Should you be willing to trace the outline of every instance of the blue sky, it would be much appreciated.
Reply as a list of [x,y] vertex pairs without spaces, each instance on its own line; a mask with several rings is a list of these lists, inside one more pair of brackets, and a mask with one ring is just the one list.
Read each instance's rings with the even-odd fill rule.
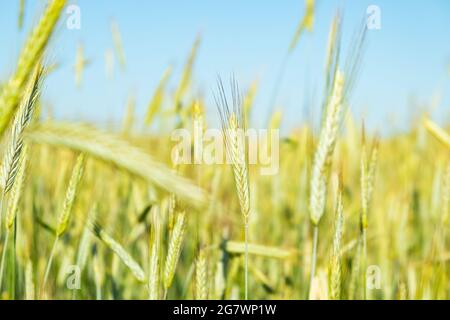
[[[245,90],[256,78],[260,84],[253,115],[256,126],[261,124],[266,118],[273,87],[293,34],[304,10],[304,0],[266,1],[235,0],[221,1],[185,1],[179,0],[153,1],[135,0],[131,1],[79,0],[70,2],[81,6],[81,30],[68,30],[62,23],[52,42],[49,56],[62,66],[47,79],[44,98],[53,107],[56,118],[73,120],[88,119],[100,122],[113,121],[120,122],[128,96],[133,93],[136,97],[138,115],[142,115],[162,74],[169,64],[175,66],[170,85],[172,89],[176,86],[182,68],[196,35],[200,32],[203,38],[195,68],[194,92],[204,95],[207,102],[212,102],[211,94],[218,74],[225,78],[234,73]],[[306,100],[316,120],[321,99],[324,57],[329,27],[336,9],[341,8],[344,14],[343,42],[344,56],[350,39],[363,17],[368,6],[374,4],[380,6],[382,29],[368,32],[368,45],[361,74],[353,95],[352,109],[357,118],[364,117],[370,128],[381,130],[405,128],[420,109],[434,102],[433,116],[439,123],[448,123],[450,119],[450,2],[446,0],[422,1],[355,0],[341,1],[319,0],[313,33],[305,35],[288,61],[287,68],[278,97],[278,106],[283,109],[284,127],[291,128],[306,120],[304,111]],[[17,31],[18,0],[9,0],[2,4],[0,15],[0,79],[6,79],[13,70],[19,51],[30,28],[37,20],[45,1],[27,0],[24,31]],[[113,18],[118,24],[121,32],[127,60],[127,69],[121,72],[117,63],[112,81],[105,76],[104,51],[113,47],[110,25]],[[75,87],[73,66],[78,43],[83,43],[86,55],[92,62],[85,72],[81,90]],[[216,107],[210,103],[208,112],[213,122],[216,118]]]

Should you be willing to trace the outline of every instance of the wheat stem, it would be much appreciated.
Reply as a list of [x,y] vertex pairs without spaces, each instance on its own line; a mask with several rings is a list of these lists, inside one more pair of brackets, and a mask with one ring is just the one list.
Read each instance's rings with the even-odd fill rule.
[[56,252],[57,245],[58,243],[59,237],[55,237],[55,238],[50,254],[45,271],[41,289],[41,298],[44,298],[45,289],[49,274],[52,264],[55,252]]
[[315,275],[316,265],[317,256],[318,238],[318,227],[316,224],[313,228],[313,240],[311,258],[311,269],[310,273],[309,292],[309,296],[311,295],[311,291],[313,287],[313,284]]
[[248,300],[248,248],[249,234],[248,236],[249,231],[249,227],[248,222],[246,222],[245,227],[245,253],[244,257],[245,261],[245,300]]
[[159,212],[159,208],[154,208],[152,214],[152,225],[150,239],[150,252],[149,273],[148,277],[149,297],[150,300],[159,300],[160,272],[160,262],[161,232],[161,228]]
[[6,233],[5,238],[2,255],[1,257],[0,270],[0,295],[2,291],[3,276],[4,272],[4,265],[6,257],[6,254],[8,246],[9,234],[9,230],[7,230]]

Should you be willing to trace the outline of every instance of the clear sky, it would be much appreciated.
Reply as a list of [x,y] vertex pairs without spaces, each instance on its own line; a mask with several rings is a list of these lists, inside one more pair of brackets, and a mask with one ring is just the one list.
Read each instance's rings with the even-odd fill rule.
[[[102,122],[121,119],[127,98],[131,93],[136,96],[138,114],[142,115],[165,68],[171,63],[176,69],[169,86],[173,89],[176,85],[182,68],[196,35],[200,32],[203,38],[194,72],[194,90],[204,95],[207,102],[212,102],[211,95],[218,74],[225,78],[234,73],[245,90],[256,78],[260,84],[254,108],[254,122],[260,124],[266,118],[269,101],[282,62],[297,25],[304,12],[304,0],[265,1],[247,0],[208,1],[164,0],[121,0],[79,0],[70,2],[79,5],[81,12],[81,30],[68,30],[63,23],[55,34],[49,53],[53,60],[61,63],[61,67],[47,79],[44,98],[52,107],[57,118],[70,120],[89,119]],[[305,34],[289,60],[277,103],[283,108],[284,126],[290,128],[305,120],[305,102],[313,100],[309,105],[317,114],[322,86],[325,51],[329,27],[336,9],[341,8],[344,14],[344,56],[349,40],[365,15],[367,7],[373,3],[381,8],[381,30],[368,32],[368,45],[361,74],[354,92],[352,109],[358,118],[364,117],[371,128],[382,130],[389,128],[404,128],[417,113],[428,104],[435,104],[433,115],[439,123],[450,123],[450,1],[350,0],[344,1],[318,0],[313,34]],[[6,79],[13,71],[18,53],[31,26],[36,22],[45,1],[27,0],[24,31],[17,31],[18,0],[2,1],[0,16],[0,79]],[[128,68],[122,72],[116,63],[114,79],[110,80],[105,75],[104,51],[113,47],[110,25],[113,18],[118,23],[122,36]],[[79,43],[83,43],[86,57],[93,62],[86,68],[81,89],[77,89],[74,82],[74,67],[76,48]],[[211,119],[215,120],[215,105],[209,104]]]

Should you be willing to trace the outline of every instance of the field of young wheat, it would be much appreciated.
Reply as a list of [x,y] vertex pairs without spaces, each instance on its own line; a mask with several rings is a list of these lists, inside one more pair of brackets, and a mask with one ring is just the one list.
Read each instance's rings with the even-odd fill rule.
[[[0,299],[448,299],[450,295],[449,247],[450,183],[450,139],[447,128],[439,126],[425,115],[417,118],[407,132],[384,136],[365,130],[363,121],[353,117],[349,103],[363,56],[366,35],[363,27],[348,50],[340,47],[341,18],[338,13],[330,25],[322,102],[322,117],[317,124],[303,124],[266,145],[271,150],[276,150],[279,161],[276,174],[261,174],[261,165],[249,163],[249,140],[233,133],[250,127],[256,87],[241,92],[235,79],[226,75],[214,86],[216,103],[208,105],[189,91],[196,53],[201,41],[199,36],[190,52],[177,88],[170,91],[166,84],[172,70],[167,69],[154,93],[144,120],[133,116],[131,107],[119,131],[80,122],[62,122],[42,115],[47,106],[40,98],[45,88],[46,77],[57,67],[48,62],[45,51],[68,1],[50,0],[24,44],[13,73],[0,82],[1,187],[0,252]],[[209,128],[205,115],[205,109],[218,110],[228,163],[173,163],[178,158],[170,132],[178,128],[194,133],[198,123],[203,131]],[[314,1],[307,1],[306,11],[287,53],[294,50],[301,35],[309,30],[314,19]],[[119,62],[124,59],[118,25],[112,27]],[[157,122],[166,125],[163,131],[150,134],[139,129]],[[269,129],[279,130],[281,113],[274,112],[269,122]],[[76,73],[80,75],[84,67],[81,48],[77,55]],[[196,149],[193,144],[187,149],[194,154]],[[58,46],[57,37],[51,45]]]

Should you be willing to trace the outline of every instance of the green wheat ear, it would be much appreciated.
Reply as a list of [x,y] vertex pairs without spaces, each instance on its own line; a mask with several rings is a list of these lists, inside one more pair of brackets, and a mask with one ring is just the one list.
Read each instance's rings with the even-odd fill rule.
[[80,154],[78,157],[70,179],[68,188],[67,189],[62,212],[59,218],[56,230],[56,236],[59,237],[64,234],[67,229],[75,198],[78,192],[80,182],[83,174],[85,162],[85,158],[83,154]]
[[175,224],[169,242],[169,246],[165,262],[164,273],[164,287],[167,296],[167,291],[171,286],[174,278],[175,272],[181,252],[184,239],[184,235],[186,230],[186,214],[183,210],[182,212],[177,213]]
[[322,129],[321,130],[318,145],[315,153],[311,178],[310,213],[311,222],[317,227],[324,213],[325,209],[326,193],[328,176],[328,172],[331,164],[331,160],[335,147],[342,114],[343,104],[344,76],[338,69],[334,82],[334,86],[330,100],[326,109],[326,113]]
[[21,93],[28,79],[34,68],[43,55],[46,46],[49,41],[58,20],[67,1],[68,0],[54,0],[50,1],[39,22],[28,38],[20,54],[16,70],[3,89],[0,94],[0,136],[3,134],[9,124],[20,99]]
[[208,275],[207,264],[206,251],[204,247],[199,248],[197,257],[195,263],[195,298],[198,300],[208,300]]
[[99,224],[94,222],[90,222],[91,226],[91,230],[97,238],[101,240],[111,251],[113,251],[122,262],[132,273],[137,280],[141,282],[144,282],[146,278],[145,273],[141,266],[136,261],[126,250],[123,246],[107,233]]
[[248,146],[245,135],[246,123],[244,110],[239,91],[238,85],[236,80],[233,77],[230,82],[232,101],[232,109],[230,109],[227,97],[222,81],[219,78],[218,85],[218,96],[215,97],[216,104],[220,115],[222,127],[222,131],[228,157],[231,161],[236,189],[239,201],[240,209],[244,224],[244,234],[245,250],[244,263],[245,299],[248,299],[248,253],[250,202],[250,192],[248,150]]
[[11,129],[11,135],[8,144],[6,153],[4,157],[0,171],[1,173],[1,182],[4,194],[7,194],[11,189],[14,183],[15,178],[17,174],[19,161],[24,144],[24,132],[31,122],[36,105],[40,95],[40,89],[43,77],[43,69],[39,63],[34,71],[23,97],[23,100],[17,113]]

